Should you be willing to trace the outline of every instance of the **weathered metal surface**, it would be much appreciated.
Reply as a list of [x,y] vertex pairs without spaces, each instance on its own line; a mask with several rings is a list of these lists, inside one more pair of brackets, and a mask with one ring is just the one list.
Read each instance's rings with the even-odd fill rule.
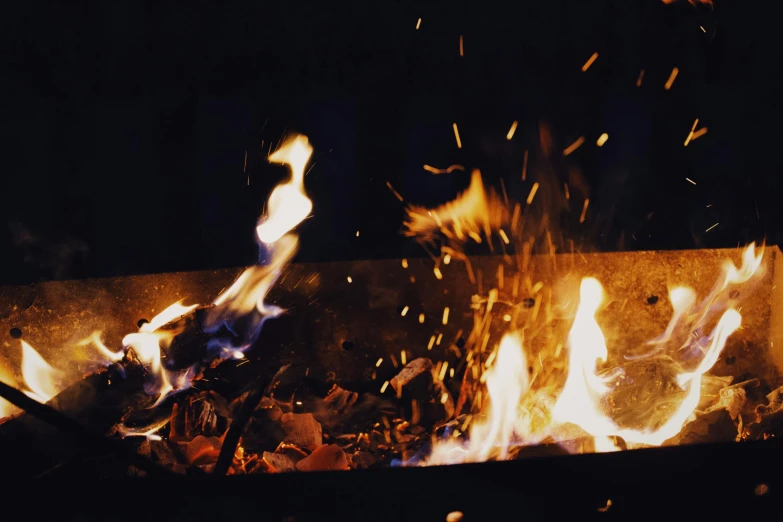
[[[269,300],[289,310],[284,316],[266,323],[259,342],[248,355],[254,359],[265,359],[272,366],[289,362],[318,365],[356,390],[376,387],[397,373],[391,356],[398,362],[404,349],[408,360],[421,355],[456,363],[456,353],[448,348],[461,331],[466,338],[474,323],[470,302],[478,287],[470,282],[464,264],[456,261],[441,267],[443,280],[436,279],[430,259],[410,260],[406,269],[399,260],[363,261],[320,264],[295,264],[289,267],[272,293]],[[596,276],[604,286],[607,298],[598,318],[613,355],[635,350],[664,331],[673,310],[667,298],[667,285],[690,285],[700,298],[706,296],[721,273],[726,258],[740,264],[740,249],[592,254],[567,254],[533,257],[520,278],[514,265],[497,256],[471,258],[471,265],[485,295],[490,288],[500,288],[495,334],[503,333],[502,306],[515,315],[516,324],[524,324],[529,314],[545,312],[523,303],[539,280],[552,290],[551,319],[559,336],[569,327],[578,297],[579,279],[584,276]],[[174,301],[184,299],[186,304],[211,302],[241,271],[237,269],[176,273],[75,281],[49,282],[29,286],[0,288],[0,362],[19,375],[20,342],[10,334],[13,327],[50,362],[68,373],[67,379],[75,380],[92,367],[74,345],[95,330],[101,330],[107,346],[119,347],[123,335],[136,330],[139,319],[149,319]],[[762,267],[763,271],[742,302],[743,328],[731,337],[713,373],[741,378],[752,376],[774,382],[783,372],[783,325],[777,318],[783,303],[777,281],[783,274],[779,248],[767,246]],[[443,333],[443,341],[428,351],[429,338]],[[450,308],[448,325],[441,324],[445,306]],[[498,264],[504,264],[502,280],[498,279]],[[385,361],[376,369],[376,361],[382,356]]]

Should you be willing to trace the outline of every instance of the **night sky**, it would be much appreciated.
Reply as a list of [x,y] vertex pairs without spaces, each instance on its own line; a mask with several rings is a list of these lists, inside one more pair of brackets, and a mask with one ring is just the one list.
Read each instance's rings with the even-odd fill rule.
[[[322,2],[260,1],[48,2],[6,2],[0,14],[0,145],[2,176],[0,214],[0,284],[22,284],[44,279],[91,277],[246,265],[255,261],[254,227],[271,188],[286,176],[284,168],[267,165],[266,155],[288,132],[303,132],[315,147],[315,164],[305,180],[314,205],[314,216],[301,227],[301,261],[423,255],[418,245],[400,235],[404,207],[385,186],[388,180],[409,202],[430,205],[445,202],[467,187],[470,168],[480,168],[487,183],[505,185],[511,197],[524,200],[534,180],[553,188],[569,181],[575,201],[588,196],[591,202],[585,224],[578,223],[581,204],[559,216],[564,235],[588,250],[729,247],[764,238],[777,244],[782,238],[780,122],[782,65],[775,21],[757,2],[714,0],[714,6],[625,0],[510,2]],[[555,152],[584,135],[586,143],[567,158],[544,151],[542,132]],[[422,169],[423,163],[439,167],[461,164],[468,170],[435,176]],[[709,131],[686,147],[682,145],[695,119]],[[451,122],[458,122],[463,148],[457,150]],[[529,151],[528,179],[520,180],[525,149]],[[673,67],[680,71],[670,90],[663,89]],[[580,68],[595,51],[600,56],[585,73]],[[504,138],[513,120],[520,124],[511,141]],[[601,149],[594,142],[605,131],[610,139]],[[641,87],[635,85],[642,68],[645,72]],[[458,54],[462,34],[465,56]]]

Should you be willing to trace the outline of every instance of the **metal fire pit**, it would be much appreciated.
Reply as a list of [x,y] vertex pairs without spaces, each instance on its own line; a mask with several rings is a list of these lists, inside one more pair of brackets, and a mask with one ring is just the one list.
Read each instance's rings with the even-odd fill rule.
[[[376,519],[443,520],[449,511],[464,511],[467,520],[490,520],[512,512],[524,516],[593,515],[607,518],[658,514],[676,518],[685,511],[702,515],[742,513],[743,520],[759,520],[778,505],[779,473],[774,464],[783,453],[779,441],[667,448],[596,455],[536,458],[513,462],[431,468],[237,477],[215,480],[187,478],[162,484],[149,478],[84,489],[97,518],[138,519],[137,502],[107,502],[126,486],[136,499],[163,493],[172,501],[155,515],[171,520],[210,520],[230,514],[265,513],[272,520]],[[430,260],[414,259],[290,265],[268,299],[289,312],[265,325],[259,342],[247,354],[271,373],[285,363],[300,364],[319,369],[325,377],[355,391],[375,391],[399,370],[389,361],[376,368],[376,361],[406,351],[409,360],[422,355],[455,364],[458,356],[448,347],[460,344],[472,327],[471,296],[477,292],[461,262],[441,267],[443,279],[435,278]],[[91,368],[70,356],[73,344],[100,329],[107,345],[118,347],[123,336],[176,300],[207,304],[240,273],[239,269],[41,283],[29,286],[0,288],[0,364],[18,370],[20,361],[19,335],[75,381]],[[662,333],[673,311],[666,297],[668,284],[689,285],[704,297],[718,278],[725,258],[740,264],[740,250],[700,250],[531,257],[524,271],[530,283],[543,282],[565,303],[576,300],[579,278],[590,275],[602,281],[608,300],[599,318],[611,351],[623,353]],[[780,385],[783,368],[783,322],[776,319],[783,308],[781,252],[777,247],[767,247],[762,265],[763,272],[742,307],[743,327],[730,338],[713,374],[734,376],[737,380],[759,377],[764,391]],[[534,302],[524,279],[515,277],[516,268],[497,257],[471,257],[472,270],[483,292],[498,287],[501,301]],[[62,492],[52,485],[47,508],[57,505],[61,520],[84,512],[84,507],[54,502]],[[443,342],[428,351],[431,336],[443,334]],[[523,305],[514,309],[522,318],[536,307]],[[442,324],[444,306],[450,308],[448,325]]]

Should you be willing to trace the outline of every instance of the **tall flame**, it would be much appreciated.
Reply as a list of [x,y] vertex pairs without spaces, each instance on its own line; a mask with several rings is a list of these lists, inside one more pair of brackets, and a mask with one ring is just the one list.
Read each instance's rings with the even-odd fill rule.
[[269,157],[269,162],[289,165],[291,172],[291,178],[289,182],[277,186],[270,195],[268,202],[268,215],[257,228],[258,237],[265,245],[274,243],[308,217],[312,209],[312,202],[306,195],[304,191],[304,182],[305,168],[314,150],[305,136],[297,135]]
[[[267,205],[268,213],[262,217],[256,231],[259,242],[260,258],[266,262],[246,269],[232,286],[225,291],[215,300],[207,318],[206,331],[214,334],[223,326],[238,337],[230,340],[214,339],[210,342],[210,347],[229,355],[239,354],[256,340],[266,319],[279,315],[283,310],[265,303],[267,294],[296,252],[298,244],[297,236],[289,232],[310,215],[312,203],[304,191],[305,170],[313,151],[306,136],[296,135],[268,158],[274,163],[287,164],[292,172],[289,182],[277,186],[271,194]],[[241,328],[236,327],[238,320],[244,321]]]
[[489,395],[488,410],[485,417],[473,422],[468,442],[465,446],[448,442],[435,444],[428,464],[451,464],[459,462],[482,462],[493,456],[499,459],[506,459],[512,438],[515,434],[519,405],[529,388],[529,378],[521,334],[505,334],[502,339],[495,358],[495,363],[486,373],[487,390]]
[[[584,278],[581,285],[579,306],[568,337],[569,365],[566,383],[552,411],[552,422],[577,425],[599,441],[611,436],[619,436],[629,443],[659,445],[679,432],[695,410],[700,400],[702,376],[712,368],[717,361],[730,335],[741,326],[741,314],[731,307],[724,311],[712,333],[705,338],[690,334],[703,326],[717,299],[729,285],[747,282],[759,269],[763,253],[756,255],[754,243],[744,250],[740,269],[729,261],[724,266],[724,276],[702,304],[701,319],[691,328],[684,347],[687,353],[704,354],[694,370],[681,372],[675,380],[686,393],[674,413],[660,427],[636,430],[619,427],[604,410],[603,401],[610,390],[606,380],[599,376],[596,366],[606,360],[607,349],[604,337],[594,316],[603,301],[603,291],[599,282],[592,278]],[[687,287],[677,287],[670,292],[674,313],[667,329],[655,342],[662,344],[668,342],[683,316],[694,307],[695,293]],[[595,447],[606,447],[603,441]]]

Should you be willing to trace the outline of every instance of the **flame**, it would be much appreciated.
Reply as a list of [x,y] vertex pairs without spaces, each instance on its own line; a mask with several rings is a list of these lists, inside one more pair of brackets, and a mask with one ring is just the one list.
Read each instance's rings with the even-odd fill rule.
[[257,228],[258,238],[264,243],[269,244],[274,243],[309,216],[312,209],[312,202],[306,195],[304,191],[304,182],[305,168],[313,151],[306,136],[298,135],[283,146],[269,157],[269,162],[289,165],[291,170],[291,178],[289,182],[277,186],[270,195],[268,202],[268,214],[266,218]]
[[145,366],[155,379],[153,386],[147,389],[148,393],[159,397],[153,406],[160,404],[170,393],[188,388],[190,384],[190,371],[178,372],[170,371],[162,366],[162,346],[170,342],[177,332],[173,330],[160,331],[159,328],[181,317],[198,307],[198,305],[185,306],[179,301],[169,306],[153,318],[150,322],[142,324],[138,332],[129,334],[124,337],[122,342],[125,349],[132,349],[138,360]]
[[[4,399],[0,398],[0,420],[13,414],[16,410],[14,405]],[[12,372],[1,363],[0,364],[0,382],[13,386],[14,380]]]
[[478,462],[485,461],[492,455],[501,460],[507,458],[509,445],[515,433],[520,402],[529,389],[529,379],[526,358],[523,348],[522,334],[513,333],[504,335],[496,353],[494,365],[486,373],[486,384],[489,397],[487,405],[485,418],[474,421],[471,426],[469,441],[465,446],[450,441],[437,443],[434,447],[428,464],[451,464],[461,462]]
[[21,341],[22,351],[22,356],[21,371],[24,382],[29,391],[25,392],[28,396],[40,402],[45,403],[60,392],[64,387],[62,381],[63,377],[63,373],[49,365],[37,351],[25,341]]
[[266,296],[296,252],[299,238],[289,232],[308,216],[312,209],[312,203],[305,193],[303,183],[306,167],[313,150],[305,136],[299,135],[284,144],[280,149],[270,156],[270,161],[288,165],[291,170],[291,181],[275,187],[268,201],[268,214],[262,218],[257,228],[257,235],[260,242],[260,256],[268,262],[247,268],[234,283],[214,301],[214,307],[209,313],[205,330],[210,333],[216,332],[223,326],[236,333],[233,325],[241,318],[247,321],[238,335],[239,339],[226,340],[214,339],[210,342],[210,347],[221,351],[227,356],[232,356],[252,345],[256,339],[266,319],[278,316],[283,310],[265,303]]
[[[708,319],[716,301],[721,297],[728,286],[747,282],[751,277],[759,272],[763,253],[755,254],[755,244],[750,244],[743,253],[740,269],[729,260],[724,266],[724,276],[701,305],[701,317],[688,332],[685,352],[704,354],[695,369],[678,374],[675,381],[687,393],[667,421],[655,429],[634,430],[619,427],[604,410],[603,401],[610,390],[607,378],[600,377],[597,370],[598,364],[605,362],[607,357],[606,341],[595,317],[603,299],[603,289],[596,279],[584,278],[581,285],[579,306],[568,337],[569,365],[566,383],[552,411],[552,422],[577,425],[596,439],[596,450],[608,449],[605,439],[611,436],[622,437],[626,442],[648,445],[659,445],[679,432],[695,410],[700,400],[702,376],[712,368],[717,361],[730,335],[741,326],[741,314],[730,306],[725,310],[711,334],[705,338],[695,335]],[[673,336],[682,317],[693,309],[696,299],[692,288],[677,287],[669,291],[674,313],[665,333],[652,343],[665,345]]]
[[428,240],[433,238],[436,232],[441,231],[445,236],[461,241],[469,237],[481,243],[481,232],[488,238],[494,228],[499,228],[503,223],[503,207],[494,195],[488,195],[483,184],[480,171],[474,170],[471,177],[471,181],[467,190],[461,194],[454,200],[431,210],[422,207],[412,206],[407,209],[407,218],[405,235],[410,237],[415,236]]

